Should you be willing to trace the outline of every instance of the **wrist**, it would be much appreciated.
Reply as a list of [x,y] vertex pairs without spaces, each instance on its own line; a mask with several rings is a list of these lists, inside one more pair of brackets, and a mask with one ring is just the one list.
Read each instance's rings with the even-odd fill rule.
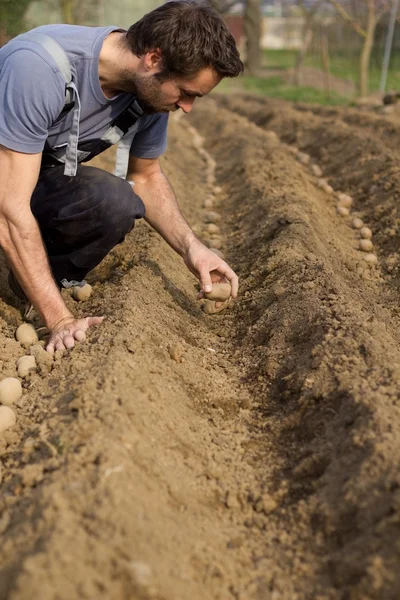
[[190,249],[195,242],[199,242],[198,238],[196,236],[192,230],[190,230],[184,237],[181,243],[181,249],[180,253],[184,258],[188,254]]
[[65,310],[61,312],[52,314],[47,316],[43,315],[44,320],[46,326],[49,331],[53,331],[61,325],[70,321],[74,320],[74,316],[65,306]]

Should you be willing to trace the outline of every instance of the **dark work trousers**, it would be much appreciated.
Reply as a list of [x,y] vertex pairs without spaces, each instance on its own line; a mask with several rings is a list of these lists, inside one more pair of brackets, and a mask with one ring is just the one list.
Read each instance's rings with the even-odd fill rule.
[[31,199],[31,209],[39,225],[54,277],[59,285],[63,279],[80,281],[84,279],[88,272],[98,265],[114,246],[121,243],[134,226],[135,220],[144,216],[145,212],[144,204],[128,182],[100,169],[88,166],[79,166],[75,177],[64,176],[64,165],[42,169],[38,182]]

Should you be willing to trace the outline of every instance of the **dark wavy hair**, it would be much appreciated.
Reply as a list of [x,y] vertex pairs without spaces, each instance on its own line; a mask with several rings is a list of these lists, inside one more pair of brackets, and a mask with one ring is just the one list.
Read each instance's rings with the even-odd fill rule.
[[222,17],[208,4],[191,0],[173,0],[162,5],[144,16],[128,29],[125,40],[130,50],[139,57],[152,50],[160,49],[162,58],[162,72],[158,74],[159,78],[165,80],[172,76],[180,76],[186,78],[194,77],[201,69],[211,67],[222,77],[235,77],[243,72],[243,65],[233,37]]

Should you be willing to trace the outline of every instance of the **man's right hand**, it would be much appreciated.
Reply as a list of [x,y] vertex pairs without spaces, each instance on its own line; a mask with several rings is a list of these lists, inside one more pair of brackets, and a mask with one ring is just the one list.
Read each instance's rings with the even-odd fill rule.
[[58,350],[68,350],[74,347],[76,341],[83,342],[86,338],[86,332],[89,327],[101,324],[104,318],[105,317],[88,317],[80,319],[75,319],[72,317],[67,317],[52,328],[49,340],[46,349],[51,355]]

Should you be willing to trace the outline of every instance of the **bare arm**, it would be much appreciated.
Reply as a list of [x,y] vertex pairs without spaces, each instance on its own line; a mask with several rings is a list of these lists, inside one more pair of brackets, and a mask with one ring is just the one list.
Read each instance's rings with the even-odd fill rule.
[[238,279],[236,275],[226,262],[219,258],[199,241],[180,211],[174,192],[162,170],[158,159],[142,159],[131,156],[129,164],[127,178],[135,182],[134,192],[142,198],[146,208],[146,219],[149,223],[167,242],[176,252],[182,256],[189,270],[199,278],[204,292],[211,291],[212,283],[226,277],[232,284],[232,296],[236,298],[238,287]]
[[51,273],[45,249],[41,237],[39,228],[30,208],[30,200],[38,179],[41,160],[41,154],[25,154],[13,151],[0,145],[0,171],[2,178],[0,193],[0,243],[10,262],[17,278],[29,299],[42,316],[48,328],[51,329],[64,318],[72,316],[65,304]]
[[41,163],[41,154],[23,154],[0,146],[0,172],[2,176],[0,191],[0,244],[11,264],[14,272],[28,298],[40,313],[51,333],[47,348],[51,352],[58,349],[72,348],[77,340],[82,342],[85,338],[85,332],[89,326],[101,323],[102,317],[92,317],[76,320],[65,304],[52,275],[38,225],[30,209],[31,197],[37,182]]

